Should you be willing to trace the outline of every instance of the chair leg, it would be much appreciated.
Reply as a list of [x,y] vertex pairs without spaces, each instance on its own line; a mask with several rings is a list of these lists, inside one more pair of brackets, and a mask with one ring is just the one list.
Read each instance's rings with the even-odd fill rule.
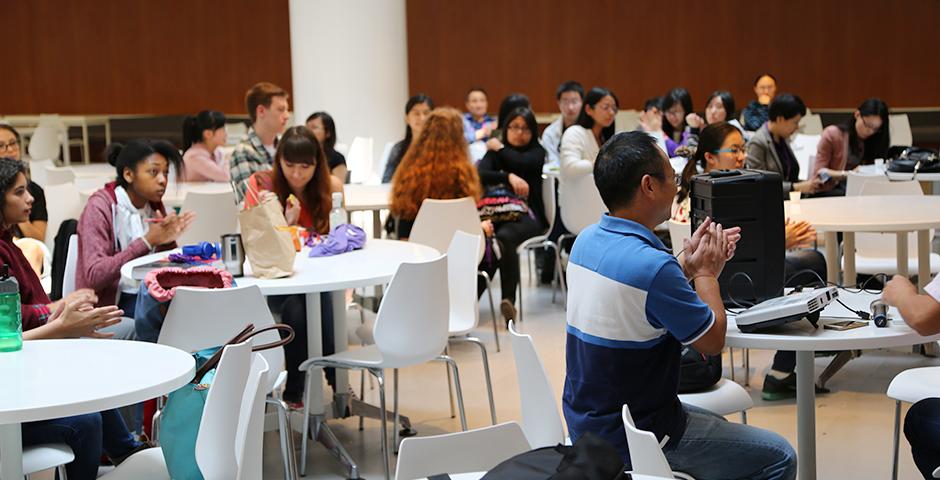
[[59,480],[68,480],[67,470],[66,469],[65,465],[61,465],[56,468],[58,475]]
[[524,318],[524,309],[523,311],[524,306],[522,285],[520,281],[516,292],[518,295],[518,314],[519,320],[520,324]]
[[746,410],[742,410],[741,412],[741,416],[742,424],[747,425],[747,412]]
[[284,464],[285,479],[290,480],[297,478],[297,469],[296,458],[294,452],[293,436],[289,421],[289,410],[286,404],[280,398],[272,398],[267,402],[275,406],[278,418],[278,425],[280,442]]
[[501,351],[500,347],[498,325],[496,314],[495,305],[492,292],[491,283],[491,279],[487,273],[482,271],[477,273],[484,278],[486,285],[486,291],[487,291],[490,308],[495,341],[497,352]]
[[744,380],[744,384],[746,387],[749,386],[749,379],[750,375],[749,366],[749,349],[744,349],[743,353],[744,359],[745,376]]
[[[300,476],[306,476],[307,456],[307,450],[310,424],[309,405],[310,402],[305,400],[303,414],[302,442],[301,451]],[[305,375],[305,392],[311,392],[313,387],[312,388],[311,371],[308,369]]]
[[453,371],[454,381],[462,430],[467,431],[467,425],[465,411],[459,374],[456,362],[450,357],[446,355],[441,355],[437,359],[447,363]]
[[900,425],[901,405],[901,401],[897,400],[896,402],[894,424],[894,435],[892,463],[892,480],[897,480],[898,476],[899,448]]
[[400,426],[399,415],[399,397],[398,393],[399,373],[399,369],[393,369],[393,416],[394,420],[393,425],[393,450],[396,455],[398,454],[399,440],[399,430]]
[[478,338],[472,337],[468,337],[462,340],[465,341],[476,344],[481,350],[484,371],[489,403],[492,424],[496,426],[497,422],[490,370],[488,360],[488,355],[485,346]]
[[730,366],[731,372],[730,371],[732,381],[735,381],[735,366],[734,361],[733,348],[729,347]]
[[383,468],[385,480],[390,480],[389,454],[388,447],[387,425],[385,385],[384,371],[380,369],[370,371],[375,377],[379,388],[380,404],[380,415],[382,416],[381,425],[381,446],[383,458]]
[[[365,377],[367,376],[367,372],[365,370],[361,370],[360,383],[360,400],[365,401],[364,397]],[[359,431],[364,431],[364,418],[361,414],[359,417]]]
[[555,245],[556,272],[558,284],[560,288],[562,295],[562,304],[566,306],[567,302],[567,291],[566,278],[562,270],[561,251],[560,243]]

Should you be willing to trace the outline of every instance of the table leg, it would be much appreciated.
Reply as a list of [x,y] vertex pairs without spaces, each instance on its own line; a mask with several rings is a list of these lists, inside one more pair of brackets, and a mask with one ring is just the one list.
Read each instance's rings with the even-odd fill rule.
[[[347,351],[349,342],[347,332],[346,313],[345,290],[331,292],[334,320],[334,338],[335,352]],[[345,394],[348,390],[348,370],[344,369],[337,369],[336,374],[336,393]]]
[[7,479],[19,479],[24,478],[22,462],[22,433],[20,423],[12,424],[0,425],[0,478]]
[[908,232],[897,232],[897,242],[896,246],[897,254],[897,267],[898,275],[909,277],[908,261],[909,257],[908,246]]
[[824,232],[827,269],[827,278],[832,282],[839,283],[840,264],[837,232],[831,231]]
[[380,210],[372,210],[373,218],[373,238],[377,239],[381,238],[382,227],[381,222]]
[[[320,301],[320,293],[306,293],[307,333],[307,349],[309,358],[318,357],[322,356],[322,325]],[[323,415],[325,410],[323,396],[322,375],[314,375],[315,379],[306,392],[306,401],[310,408],[310,413],[316,415]]]
[[918,250],[918,285],[921,293],[923,293],[925,287],[930,280],[930,255],[931,243],[929,230],[917,230]]
[[798,476],[799,480],[816,480],[815,412],[814,357],[814,351],[796,351],[797,392],[797,426]]
[[856,264],[855,232],[843,232],[843,243],[844,273],[843,284],[849,286],[857,284]]

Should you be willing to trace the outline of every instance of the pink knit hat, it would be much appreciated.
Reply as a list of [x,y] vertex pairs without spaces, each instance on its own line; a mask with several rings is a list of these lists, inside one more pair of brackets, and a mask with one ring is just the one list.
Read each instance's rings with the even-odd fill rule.
[[171,267],[160,268],[151,271],[146,274],[144,281],[151,296],[159,302],[168,302],[175,296],[176,288],[180,286],[211,289],[218,288],[231,288],[233,283],[233,277],[230,272],[216,267],[206,266],[200,266],[191,268]]

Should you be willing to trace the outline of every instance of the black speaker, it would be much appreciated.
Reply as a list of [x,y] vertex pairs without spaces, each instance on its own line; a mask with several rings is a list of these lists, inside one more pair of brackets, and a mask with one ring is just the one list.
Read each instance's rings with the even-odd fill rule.
[[691,184],[691,223],[693,232],[708,217],[727,228],[741,226],[741,238],[737,245],[735,255],[726,265],[718,280],[723,299],[727,305],[736,305],[732,298],[740,304],[751,304],[779,296],[783,292],[785,256],[785,231],[781,177],[778,173],[758,170],[719,170],[693,176]]

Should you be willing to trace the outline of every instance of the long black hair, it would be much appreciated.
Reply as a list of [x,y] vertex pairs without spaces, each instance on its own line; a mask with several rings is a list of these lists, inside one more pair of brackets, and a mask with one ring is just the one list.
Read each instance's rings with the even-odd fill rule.
[[17,176],[21,173],[26,175],[26,167],[24,163],[9,157],[2,157],[0,160],[0,221],[0,227],[6,228],[8,226],[6,220],[2,216],[3,209],[5,205],[6,194],[12,187],[16,180]]
[[730,92],[719,90],[713,92],[708,98],[705,104],[706,110],[714,98],[719,97],[726,112],[725,121],[729,121],[735,118],[736,109],[735,108],[735,102]]
[[[593,119],[586,111],[586,107],[596,108],[597,105],[604,97],[609,96],[614,100],[616,106],[619,108],[619,101],[614,93],[606,88],[598,87],[593,87],[585,96],[582,105],[576,124],[586,129],[591,130],[595,123]],[[603,129],[601,133],[601,145],[614,135],[615,131],[615,120],[610,126]]]
[[520,107],[531,108],[530,99],[525,94],[519,93],[511,93],[502,100],[498,111],[497,124],[497,128],[504,129],[508,122],[506,119],[509,113]]
[[681,176],[680,187],[677,196],[677,203],[681,203],[690,195],[691,183],[691,179],[697,172],[699,165],[703,171],[707,168],[707,162],[705,158],[705,153],[714,153],[715,150],[719,150],[728,136],[735,132],[741,133],[736,127],[724,121],[706,125],[699,134],[699,142],[694,153],[687,162],[682,172]]
[[123,174],[125,169],[135,170],[137,165],[153,154],[159,154],[166,158],[169,164],[176,168],[177,174],[182,174],[182,158],[177,148],[171,143],[165,140],[141,139],[134,139],[125,144],[113,143],[108,146],[106,156],[108,163],[115,167],[117,184],[122,187],[127,188],[128,184]]
[[[501,141],[506,147],[518,148],[525,150],[535,147],[541,148],[538,138],[537,123],[535,116],[531,109],[527,107],[518,107],[505,114],[505,121]],[[515,147],[511,145],[508,140],[508,124],[518,117],[522,117],[532,134],[529,143],[522,147]]]
[[334,154],[336,141],[336,130],[335,123],[331,115],[324,111],[319,111],[312,114],[307,118],[305,123],[309,123],[311,120],[320,119],[326,134],[326,137],[322,145],[325,153],[328,159]]
[[[416,106],[420,104],[426,104],[432,111],[435,107],[433,100],[427,95],[423,93],[418,93],[407,100],[405,110],[406,115]],[[404,142],[406,149],[409,146],[413,139],[413,133],[410,125],[406,125],[406,132]]]
[[[685,116],[693,112],[693,104],[691,96],[687,89],[680,87],[672,89],[664,96],[661,109],[664,113],[677,103],[681,105],[684,111]],[[668,120],[664,118],[663,127],[663,131],[668,138],[675,140],[676,129],[671,124]],[[684,116],[682,120],[682,125],[684,129],[686,122]],[[678,133],[682,134],[681,129]]]
[[873,97],[865,100],[857,109],[862,117],[876,115],[880,117],[882,122],[881,128],[871,136],[864,140],[862,153],[859,149],[859,140],[855,125],[854,115],[847,121],[839,126],[840,130],[849,134],[849,150],[848,155],[859,159],[860,164],[872,164],[876,158],[884,158],[890,145],[889,118],[889,109],[885,102],[878,98]]
[[204,141],[202,135],[205,130],[215,131],[220,128],[224,128],[226,121],[224,114],[218,111],[204,110],[193,116],[188,116],[184,119],[183,128],[183,151],[187,150],[195,143]]

